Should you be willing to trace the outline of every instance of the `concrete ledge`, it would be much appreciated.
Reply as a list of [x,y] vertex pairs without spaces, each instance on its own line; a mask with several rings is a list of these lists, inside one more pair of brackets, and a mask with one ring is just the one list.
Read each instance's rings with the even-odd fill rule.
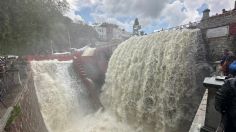
[[22,82],[23,84],[23,86],[21,90],[15,98],[13,103],[12,103],[11,107],[8,108],[7,111],[4,115],[4,116],[0,121],[0,132],[4,132],[4,129],[8,120],[11,115],[11,113],[13,110],[14,106],[19,106],[21,110],[21,112],[19,116],[9,125],[8,131],[11,132],[48,132],[48,131],[45,124],[41,114],[35,89],[34,85],[33,76],[31,72],[29,72],[27,76],[29,76]]
[[2,118],[1,120],[0,118],[0,132],[4,132],[4,129],[9,118],[10,118],[12,110],[13,110],[13,107],[9,107],[6,112]]
[[29,80],[29,78],[26,80],[24,84],[25,84],[23,87],[22,82],[18,73],[17,75],[18,82],[22,88],[21,92],[18,94],[14,100],[13,104],[9,107],[7,109],[4,115],[0,120],[0,132],[4,132],[4,129],[9,118],[10,118],[11,114],[12,111],[14,106],[16,106],[19,101],[27,90],[28,86],[27,88],[27,84]]
[[208,94],[208,90],[206,90],[201,102],[201,104],[200,104],[196,114],[194,118],[193,122],[189,131],[190,132],[199,132],[202,126],[204,126],[206,111],[207,100]]

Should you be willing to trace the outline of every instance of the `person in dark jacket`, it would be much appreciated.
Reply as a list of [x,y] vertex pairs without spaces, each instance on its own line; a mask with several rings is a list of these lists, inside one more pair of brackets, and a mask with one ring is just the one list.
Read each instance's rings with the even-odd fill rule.
[[221,69],[224,75],[224,76],[228,76],[229,74],[229,67],[232,62],[236,60],[236,56],[232,53],[230,53],[225,60],[223,65],[222,65]]
[[225,49],[224,52],[223,56],[222,56],[220,64],[221,64],[221,67],[223,65],[225,61],[229,54],[229,50],[227,49]]
[[236,75],[236,60],[234,60],[229,66],[229,74],[232,75]]
[[215,101],[215,106],[216,110],[222,114],[222,118],[224,119],[223,124],[224,122],[224,132],[236,132],[236,78],[231,78],[226,80],[223,86],[216,92]]

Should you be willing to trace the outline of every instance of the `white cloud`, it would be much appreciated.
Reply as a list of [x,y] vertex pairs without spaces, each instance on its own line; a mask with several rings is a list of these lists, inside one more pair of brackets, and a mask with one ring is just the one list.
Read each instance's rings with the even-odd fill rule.
[[[70,4],[73,10],[79,11],[84,7],[91,7],[94,11],[91,15],[96,21],[101,22],[112,22],[120,25],[125,28],[129,28],[133,25],[131,20],[125,20],[121,21],[117,18],[124,17],[130,17],[130,16],[139,18],[140,22],[143,26],[150,26],[151,23],[165,23],[170,26],[174,26],[187,23],[191,21],[197,21],[201,19],[202,15],[197,10],[202,4],[206,3],[211,10],[211,15],[218,13],[222,13],[221,12],[224,7],[227,10],[233,8],[234,4],[234,0],[67,0]],[[73,15],[70,16],[73,18]],[[77,18],[80,19],[82,18]]]
[[72,19],[74,23],[75,22],[82,22],[80,21],[84,22],[84,20],[80,15],[76,15],[73,10],[72,10],[68,12],[64,15]]
[[93,17],[96,22],[101,23],[106,22],[116,24],[120,26],[120,27],[125,29],[127,30],[131,30],[132,23],[128,22],[129,21],[124,21],[122,22],[118,20],[118,19],[114,17],[110,17],[105,14],[99,14],[99,15],[95,13],[96,14],[92,14]]
[[185,8],[184,3],[183,3],[180,1],[175,1],[172,3],[167,5],[163,11],[162,11],[161,15],[162,21],[166,22],[167,23],[171,26],[173,26],[178,25],[182,23],[185,18],[186,20],[187,15],[186,12],[188,11],[184,11],[181,9]]
[[79,7],[75,6],[77,5],[77,0],[67,0],[68,3],[71,9],[75,9]]
[[214,15],[217,13],[218,13],[218,14],[222,12],[222,9],[226,8],[224,9],[229,10],[234,8],[234,0],[207,0],[209,1],[205,2],[209,4],[210,11],[211,9],[211,14]]
[[67,1],[72,9],[80,10],[81,8],[86,7],[90,7],[94,5],[99,5],[100,2],[101,4],[101,0],[67,0]]
[[82,21],[84,21],[82,17],[80,15],[76,14],[75,13],[76,9],[77,11],[79,7],[77,6],[78,2],[78,0],[67,0],[68,3],[70,8],[69,11],[64,15],[70,18],[75,22]]
[[123,15],[129,15],[141,17],[146,17],[157,18],[162,10],[166,5],[169,1],[170,0],[103,0],[102,3],[103,6],[105,11],[110,13],[113,14],[122,16]]
[[[230,0],[193,0],[177,0],[172,3],[167,4],[167,5],[163,10],[160,16],[160,18],[163,18],[162,22],[163,21],[169,24],[169,26],[175,26],[183,24],[187,24],[189,22],[193,22],[201,20],[202,14],[197,11],[198,8],[202,6],[204,3],[208,5],[212,15],[217,13],[219,14],[221,13],[223,8],[228,9],[226,10],[232,9],[234,5],[234,1]],[[184,12],[180,10],[184,8]]]

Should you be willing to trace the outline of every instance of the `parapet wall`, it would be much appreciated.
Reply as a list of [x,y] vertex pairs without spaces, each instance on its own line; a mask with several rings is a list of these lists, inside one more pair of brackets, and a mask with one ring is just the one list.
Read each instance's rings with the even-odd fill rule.
[[44,122],[41,114],[35,89],[32,74],[31,72],[27,79],[25,82],[22,92],[18,98],[16,103],[20,106],[21,111],[20,114],[13,123],[14,124],[11,124],[8,131],[11,132],[48,132],[48,131]]
[[232,23],[235,23],[236,21],[236,11],[234,10],[232,11],[231,11],[221,14],[209,17],[209,18],[201,20],[201,21],[198,26],[198,28],[202,29],[206,29],[218,27],[228,25]]
[[213,62],[215,61],[219,61],[221,58],[223,54],[224,50],[225,49],[229,49],[231,51],[235,52],[236,50],[235,42],[235,38],[234,37],[230,37],[226,36],[225,37],[211,38],[207,39],[207,44],[208,48],[207,51],[208,49],[209,60]]

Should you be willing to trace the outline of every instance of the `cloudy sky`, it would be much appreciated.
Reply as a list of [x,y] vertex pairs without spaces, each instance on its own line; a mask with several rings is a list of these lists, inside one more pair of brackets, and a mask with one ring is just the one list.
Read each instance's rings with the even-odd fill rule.
[[167,28],[183,24],[200,20],[202,15],[202,11],[207,8],[211,9],[210,15],[214,15],[217,13],[221,13],[223,8],[229,10],[234,8],[234,0],[67,0],[70,5],[71,9],[66,15],[75,20],[81,20],[86,23],[91,24],[95,22],[108,22],[117,24],[121,27],[129,31],[132,31],[132,26],[135,18],[138,18],[145,32],[149,33],[162,28]]

